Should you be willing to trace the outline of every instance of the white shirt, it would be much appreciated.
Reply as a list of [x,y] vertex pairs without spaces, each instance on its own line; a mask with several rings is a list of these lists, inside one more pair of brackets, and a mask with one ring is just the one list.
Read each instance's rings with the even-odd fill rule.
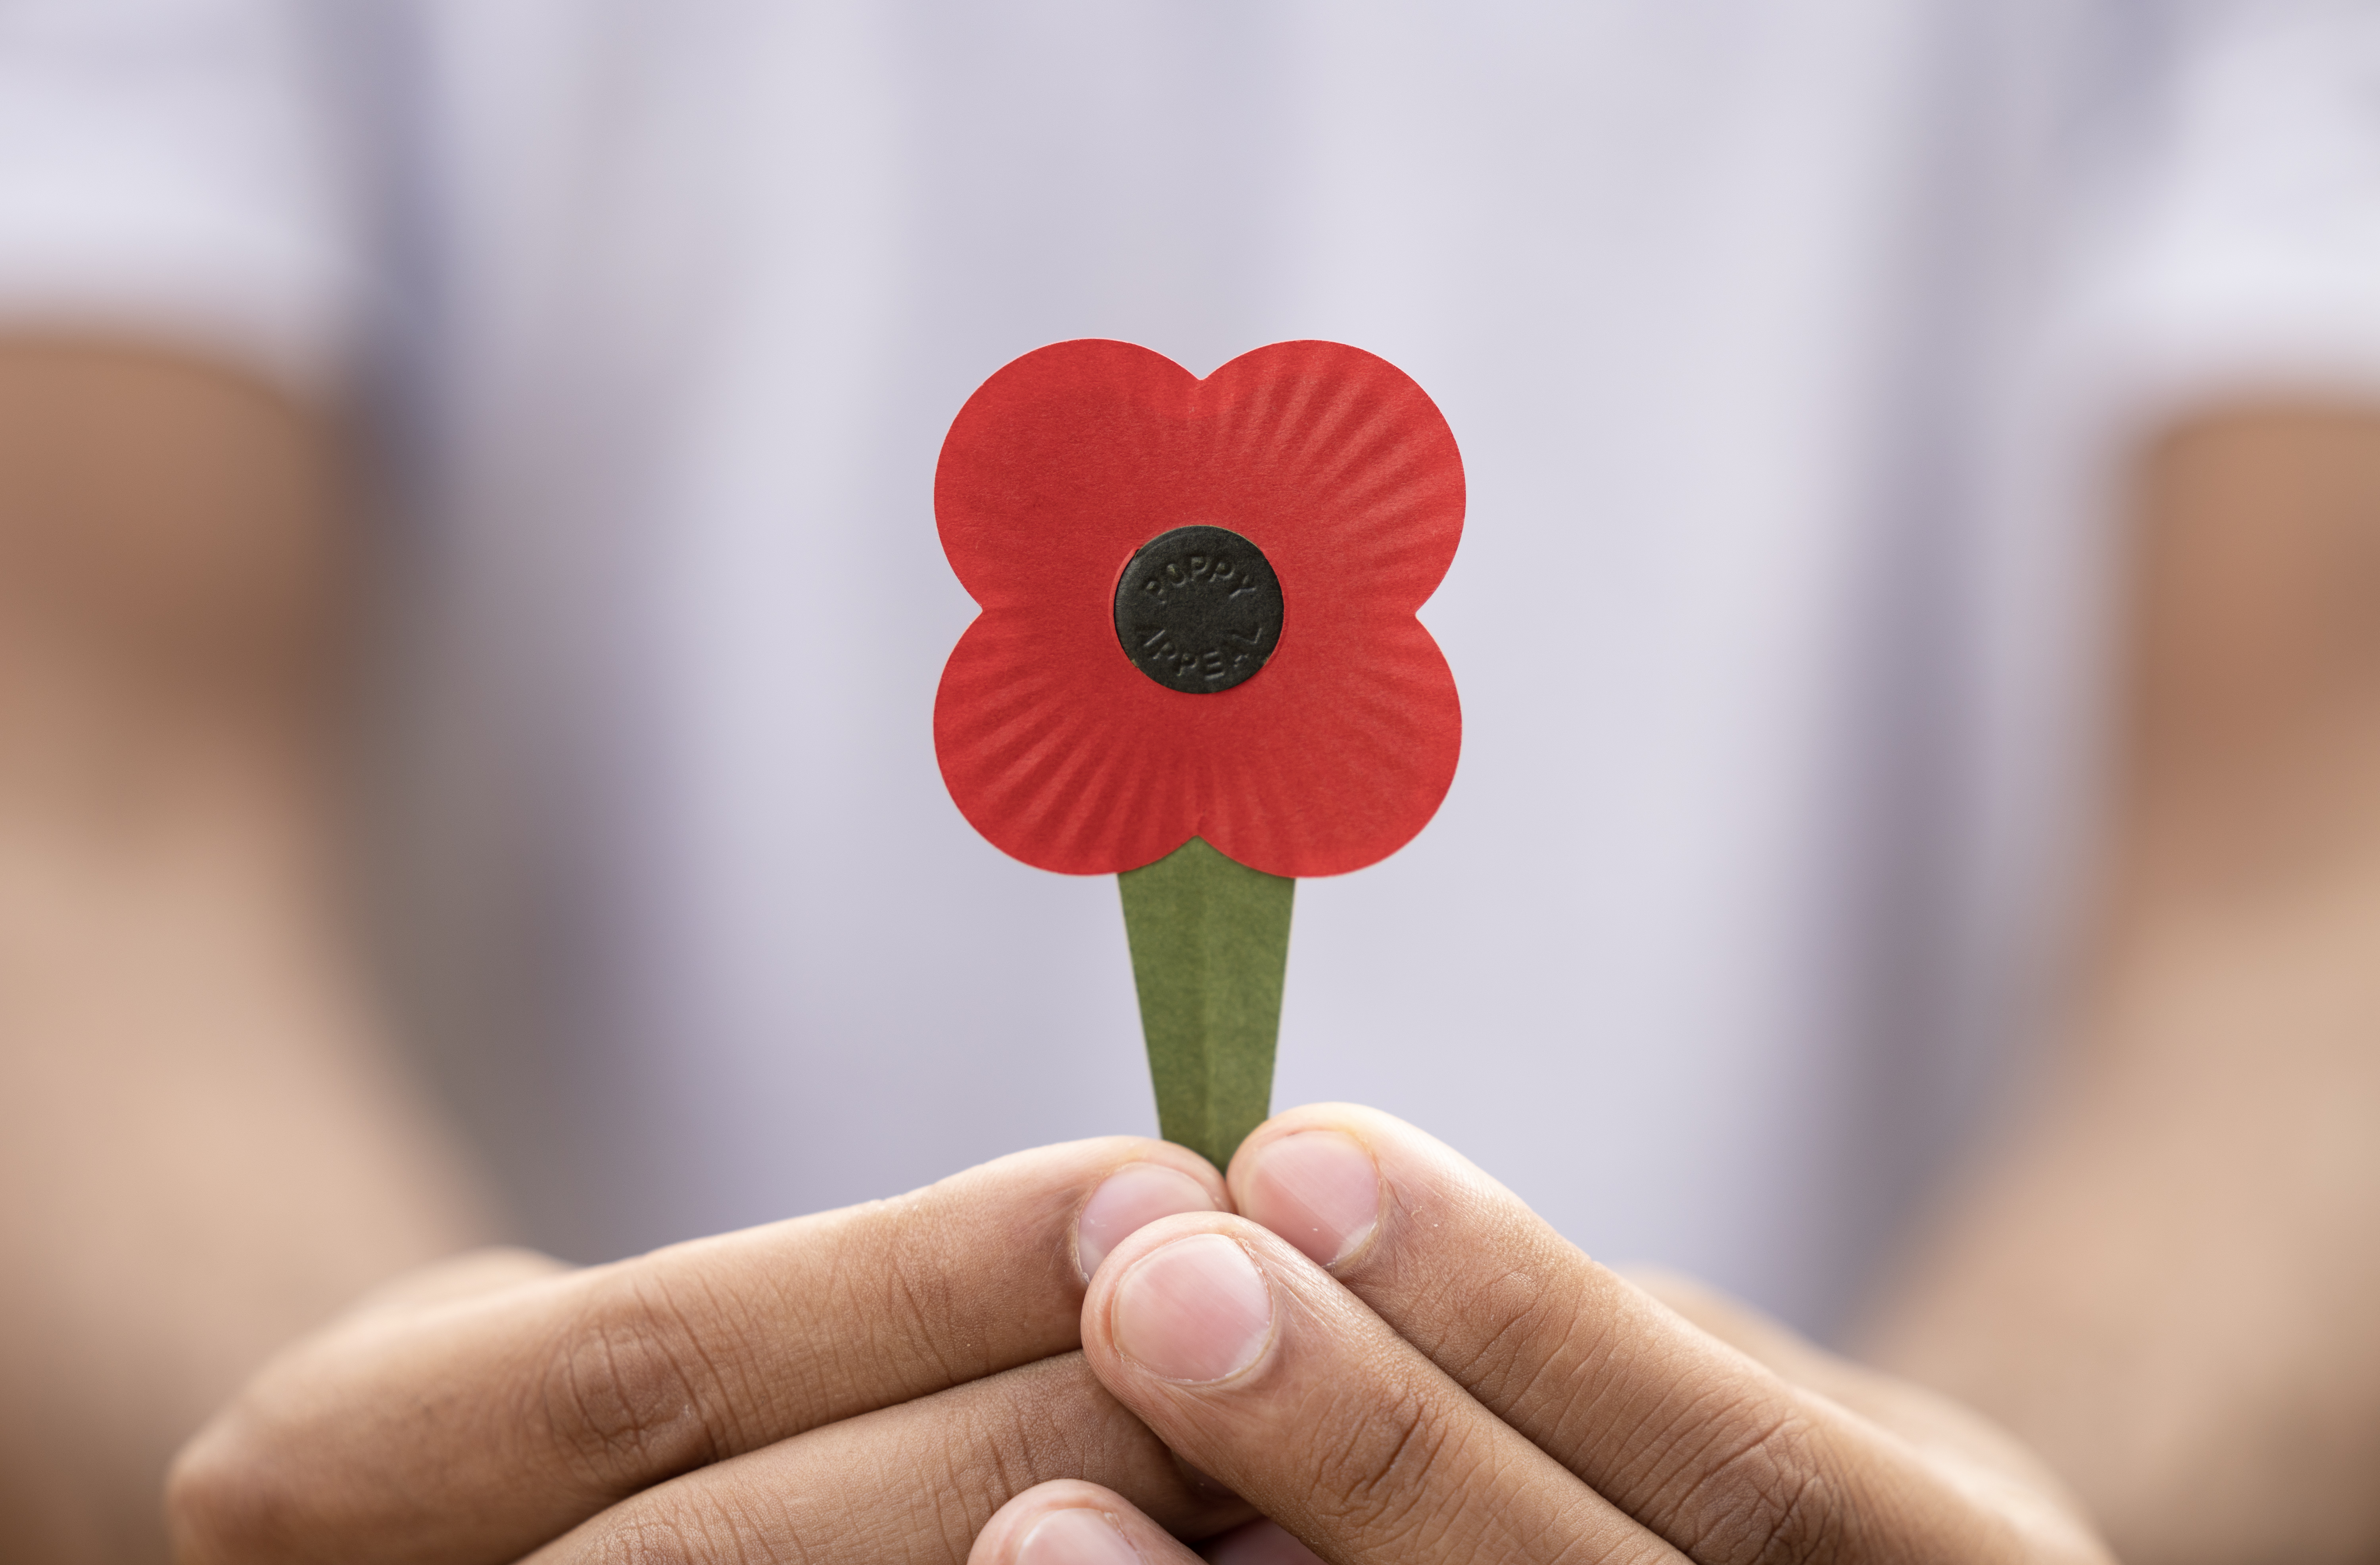
[[1009,1148],[1154,1125],[1114,886],[1027,869],[974,836],[941,789],[929,724],[939,668],[973,611],[937,547],[929,485],[941,434],[973,386],[1015,354],[1072,336],[1133,340],[1201,372],[1269,340],[1330,337],[1384,355],[1433,394],[1464,451],[1471,511],[1455,567],[1425,613],[1463,692],[1462,769],[1434,824],[1382,865],[1299,887],[1275,1100],[1359,1099],[1406,1116],[1463,1149],[1599,1256],[1682,1265],[1813,1327],[1834,1321],[2002,1083],[2033,1026],[2080,847],[2113,491],[2128,441],[2174,405],[2267,386],[2372,391],[2380,366],[2380,6],[2040,0],[1578,0],[1551,5],[1097,0],[968,6],[884,0],[22,0],[0,6],[0,311],[178,336],[364,403],[384,438],[404,636],[386,775],[401,781],[391,877],[416,1032],[519,1194],[532,1236],[584,1257],[904,1189]]

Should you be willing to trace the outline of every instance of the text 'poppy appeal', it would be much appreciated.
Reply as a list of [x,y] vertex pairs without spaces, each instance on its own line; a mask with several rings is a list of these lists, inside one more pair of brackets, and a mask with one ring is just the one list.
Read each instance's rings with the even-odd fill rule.
[[934,490],[939,531],[953,569],[981,609],[947,661],[935,706],[936,752],[957,807],[991,843],[1029,865],[1073,874],[1120,873],[1160,860],[1196,835],[1245,866],[1293,879],[1343,873],[1384,858],[1426,825],[1451,784],[1460,746],[1460,710],[1451,670],[1415,614],[1451,564],[1461,533],[1465,496],[1460,456],[1443,417],[1414,381],[1377,356],[1327,341],[1279,343],[1239,357],[1201,381],[1160,355],[1120,341],[1081,340],[1043,347],[1002,368],[964,405],[942,446]]

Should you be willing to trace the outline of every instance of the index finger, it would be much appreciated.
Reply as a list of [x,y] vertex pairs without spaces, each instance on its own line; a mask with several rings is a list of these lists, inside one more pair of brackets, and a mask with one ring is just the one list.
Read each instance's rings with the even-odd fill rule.
[[905,1196],[783,1222],[427,1307],[368,1311],[277,1362],[177,1462],[170,1503],[195,1559],[275,1559],[309,1540],[341,1540],[343,1559],[512,1559],[630,1494],[690,1469],[1075,1348],[1087,1265],[1129,1230],[1160,1215],[1226,1207],[1220,1178],[1196,1155],[1163,1143],[1117,1136],[1003,1158]]

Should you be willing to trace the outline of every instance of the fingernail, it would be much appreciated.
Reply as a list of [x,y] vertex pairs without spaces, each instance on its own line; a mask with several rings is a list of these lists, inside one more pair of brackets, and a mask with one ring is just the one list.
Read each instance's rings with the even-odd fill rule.
[[1032,1527],[1017,1548],[1015,1565],[1141,1565],[1137,1551],[1103,1515],[1077,1507],[1053,1510]]
[[1368,1151],[1352,1137],[1335,1131],[1308,1131],[1291,1134],[1263,1147],[1248,1179],[1248,1218],[1284,1238],[1318,1263],[1330,1267],[1349,1256],[1368,1239],[1378,1225],[1379,1200],[1378,1172]]
[[1265,1281],[1238,1244],[1223,1234],[1202,1233],[1170,1243],[1136,1263],[1117,1286],[1112,1316],[1117,1348],[1161,1378],[1192,1383],[1220,1380],[1251,1365],[1265,1345],[1270,1331],[1272,1300]]
[[1077,1220],[1076,1253],[1082,1277],[1087,1281],[1116,1244],[1139,1228],[1160,1218],[1183,1213],[1212,1211],[1217,1207],[1204,1185],[1187,1174],[1160,1164],[1143,1162],[1129,1164],[1115,1171],[1099,1186],[1084,1207]]

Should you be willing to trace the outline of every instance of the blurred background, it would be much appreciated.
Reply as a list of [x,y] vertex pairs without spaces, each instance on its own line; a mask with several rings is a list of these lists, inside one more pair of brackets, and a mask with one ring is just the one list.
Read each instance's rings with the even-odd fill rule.
[[[473,1237],[506,1237],[582,1261],[905,1190],[1014,1148],[1155,1126],[1114,886],[1027,869],[975,836],[942,791],[928,722],[936,678],[974,609],[941,557],[929,497],[938,443],[966,394],[1016,354],[1075,336],[1135,341],[1201,373],[1269,341],[1328,337],[1387,357],[1438,400],[1463,449],[1471,502],[1463,551],[1427,609],[1466,710],[1462,769],[1435,823],[1385,864],[1299,889],[1275,1102],[1354,1099],[1405,1116],[1469,1155],[1599,1258],[1673,1265],[1842,1341],[1955,1186],[2045,1096],[2125,924],[2147,517],[2231,482],[2251,522],[2296,495],[2322,544],[2287,569],[2183,551],[2168,581],[2257,583],[2263,626],[2364,622],[2372,407],[2380,396],[2380,8],[2309,0],[1832,0],[1495,6],[509,0],[7,0],[0,49],[0,982],[15,1320],[157,1344],[62,1390],[58,1362],[6,1372],[30,1405],[102,1408],[30,1462],[70,1484],[155,1405],[189,1420],[340,1291]],[[2185,607],[2202,673],[2253,666],[2254,625]],[[2253,415],[2248,479],[2231,480],[2222,420]],[[2360,671],[2315,717],[2362,734]],[[2236,1045],[2297,1060],[2253,1005]],[[144,1547],[78,1521],[86,1557]],[[2302,668],[2362,667],[2350,635]],[[2360,1038],[2360,999],[2315,1027]]]

